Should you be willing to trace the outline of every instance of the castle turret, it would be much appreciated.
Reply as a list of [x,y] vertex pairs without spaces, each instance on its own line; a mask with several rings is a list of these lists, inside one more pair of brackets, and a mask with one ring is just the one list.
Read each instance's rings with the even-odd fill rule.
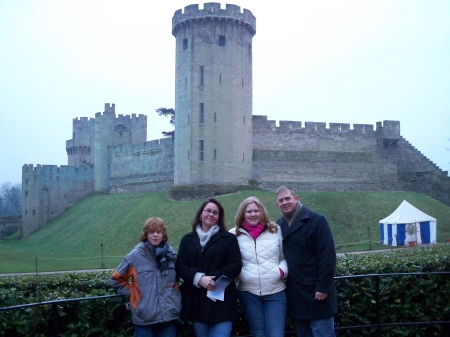
[[175,12],[172,22],[172,33],[176,39],[176,60],[175,145],[174,182],[175,186],[201,184],[246,185],[252,176],[252,39],[256,32],[256,20],[250,11],[245,8],[242,13],[239,6],[227,4],[225,9],[221,9],[219,3],[205,3],[203,9],[199,9],[198,5],[191,5]]
[[115,110],[115,104],[111,104],[105,103],[105,110],[102,115],[99,111],[95,116],[95,125],[94,144],[95,148],[94,157],[94,178],[95,182],[94,189],[97,192],[109,192],[110,180],[110,150],[114,143]]
[[93,164],[93,152],[95,121],[93,118],[82,117],[73,119],[73,138],[66,141],[66,150],[68,157],[68,165],[71,166],[79,167],[85,163],[89,164]]

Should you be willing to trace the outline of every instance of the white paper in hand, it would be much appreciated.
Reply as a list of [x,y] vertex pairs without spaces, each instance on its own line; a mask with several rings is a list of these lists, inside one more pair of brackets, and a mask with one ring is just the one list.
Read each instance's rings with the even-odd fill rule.
[[223,301],[224,299],[224,295],[225,289],[233,280],[230,278],[224,275],[223,274],[220,278],[215,281],[215,284],[216,288],[214,291],[208,290],[207,293],[207,297],[213,300],[214,301],[218,300]]

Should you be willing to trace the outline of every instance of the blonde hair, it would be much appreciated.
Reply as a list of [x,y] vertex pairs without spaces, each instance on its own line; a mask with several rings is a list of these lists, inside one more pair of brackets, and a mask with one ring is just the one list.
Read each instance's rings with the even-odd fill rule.
[[270,220],[268,212],[266,208],[258,198],[254,196],[250,196],[242,201],[237,210],[235,217],[236,231],[235,235],[237,236],[241,235],[239,230],[245,218],[245,212],[248,205],[255,203],[259,209],[260,213],[260,222],[263,224],[267,224],[268,228],[271,233],[276,233],[278,229],[277,225]]

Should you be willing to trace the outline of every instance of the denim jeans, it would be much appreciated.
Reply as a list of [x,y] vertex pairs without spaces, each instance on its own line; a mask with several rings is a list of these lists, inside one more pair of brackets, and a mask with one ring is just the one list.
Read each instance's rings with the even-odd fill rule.
[[334,316],[329,318],[309,321],[310,320],[294,320],[297,331],[297,337],[335,337],[334,324]]
[[144,326],[140,325],[135,325],[135,329],[134,336],[137,337],[176,337],[176,331],[175,320],[170,322],[158,323]]
[[197,337],[230,337],[233,325],[233,321],[224,321],[213,324],[211,324],[196,322],[192,322],[194,327],[195,332]]
[[239,300],[252,332],[252,336],[257,337],[283,337],[285,332],[287,308],[286,299],[286,295],[284,291],[269,295],[262,296],[258,296],[246,291],[239,291]]

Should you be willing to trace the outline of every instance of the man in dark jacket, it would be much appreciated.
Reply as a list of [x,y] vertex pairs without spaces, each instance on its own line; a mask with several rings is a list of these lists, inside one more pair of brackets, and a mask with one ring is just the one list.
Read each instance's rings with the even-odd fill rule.
[[334,316],[337,306],[334,285],[334,279],[336,256],[333,237],[328,222],[324,216],[309,209],[300,203],[299,199],[291,187],[281,186],[277,191],[277,204],[282,213],[282,217],[277,221],[282,230],[284,255],[288,265],[289,275],[287,279],[287,288],[288,314],[295,322],[298,337],[334,337]]

